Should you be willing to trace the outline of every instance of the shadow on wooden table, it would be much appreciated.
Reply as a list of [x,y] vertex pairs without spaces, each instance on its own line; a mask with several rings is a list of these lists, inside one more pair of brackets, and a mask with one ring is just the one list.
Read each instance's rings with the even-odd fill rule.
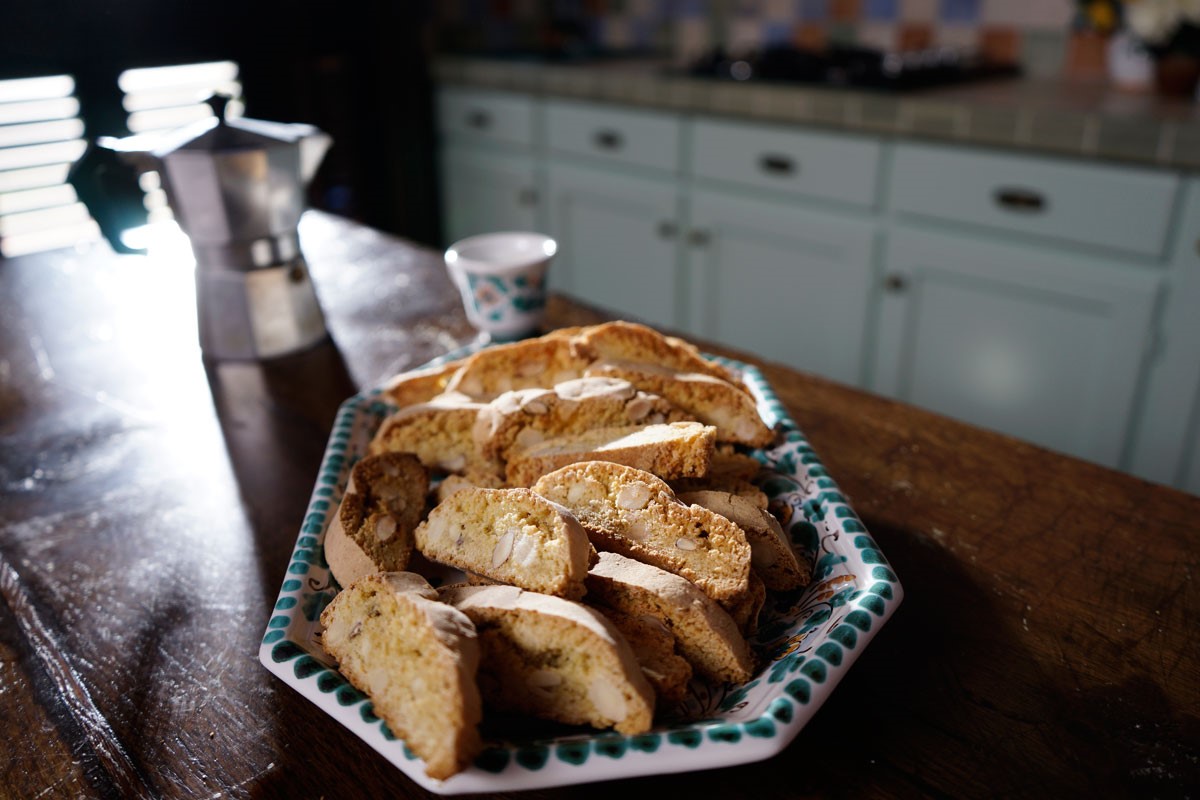
[[[335,342],[327,338],[311,350],[265,362],[206,362],[205,368],[221,428],[244,507],[254,533],[264,595],[273,599],[282,581],[315,483],[330,431],[340,404],[357,391]],[[262,621],[264,627],[270,608],[264,607]]]

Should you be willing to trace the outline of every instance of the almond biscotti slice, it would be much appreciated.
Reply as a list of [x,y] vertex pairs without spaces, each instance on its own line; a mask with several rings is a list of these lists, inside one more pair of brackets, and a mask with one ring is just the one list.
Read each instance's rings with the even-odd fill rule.
[[715,429],[696,422],[676,422],[663,424],[597,428],[579,433],[553,437],[537,443],[512,449],[506,467],[506,480],[512,486],[530,486],[543,475],[568,464],[594,460],[610,461],[643,470],[664,478],[692,477],[706,474],[709,469],[715,447]]
[[745,497],[728,492],[701,490],[678,493],[681,502],[702,506],[732,521],[744,531],[751,548],[751,563],[768,590],[781,591],[798,589],[808,584],[811,577],[811,568],[807,561],[798,558],[775,517]]
[[775,434],[760,417],[754,397],[728,381],[706,374],[678,372],[664,367],[627,361],[606,361],[591,364],[584,373],[589,376],[606,376],[627,380],[640,390],[663,397],[701,422],[717,427],[717,440],[761,447],[771,444]]
[[759,615],[766,602],[766,586],[752,567],[748,575],[748,586],[746,592],[737,597],[719,601],[720,605],[727,611],[744,637],[749,638],[757,631]]
[[526,489],[467,488],[456,492],[435,507],[415,531],[416,548],[431,560],[501,582],[548,594],[578,599],[584,595],[586,575],[593,553],[587,534],[574,517],[564,508]]
[[443,364],[421,368],[398,374],[385,383],[382,390],[382,396],[400,408],[427,402],[444,392],[449,380],[463,364],[463,358]]
[[504,463],[514,447],[532,445],[552,437],[578,433],[598,427],[644,425],[689,420],[689,416],[660,397],[637,391],[628,381],[601,377],[576,379],[559,383],[552,388],[534,388],[505,392],[479,411],[474,432],[476,446],[484,457]]
[[489,347],[478,352],[468,358],[447,384],[446,390],[463,394],[478,401],[487,402],[508,391],[525,388],[548,387],[563,381],[581,377],[588,361],[574,354],[569,336],[548,335],[543,337]]
[[435,500],[432,505],[439,504],[458,491],[468,488],[503,488],[503,478],[491,471],[484,471],[469,469],[462,474],[448,474],[437,485],[433,495]]
[[342,587],[365,575],[381,571],[398,571],[407,569],[413,548],[413,532],[423,516],[429,484],[427,472],[416,457],[407,453],[389,453],[363,458],[352,469],[346,491],[325,535],[324,551],[331,573]]
[[648,613],[636,616],[611,607],[597,606],[598,610],[621,632],[629,643],[637,661],[654,690],[659,708],[668,708],[683,700],[693,673],[691,665],[687,660],[676,653],[675,639],[661,619]]
[[743,531],[725,518],[699,506],[687,506],[678,501],[667,484],[648,472],[609,462],[594,461],[566,466],[539,479],[533,491],[569,509],[587,530],[598,549],[615,551],[687,578],[715,600],[733,600],[747,592],[751,550]]
[[656,365],[672,372],[705,374],[740,386],[740,377],[724,366],[703,357],[695,346],[679,338],[667,336],[647,326],[626,321],[614,321],[590,327],[577,334],[572,341],[576,352],[587,357],[590,361],[625,361]]
[[754,660],[748,645],[729,614],[691,582],[659,568],[610,552],[602,552],[588,579],[588,596],[597,602],[635,616],[649,615],[660,620],[674,637],[680,654],[691,663],[698,674],[717,681],[743,682],[753,677]]
[[484,406],[459,394],[445,393],[428,402],[402,408],[385,419],[369,446],[369,453],[374,454],[386,452],[409,452],[415,454],[426,467],[454,473],[468,472],[498,474],[498,465],[482,457],[475,446],[472,433],[478,413]]
[[613,728],[624,734],[640,734],[651,728],[655,698],[653,690],[642,672],[627,641],[610,621],[592,609],[574,602],[509,586],[456,586],[443,588],[441,598],[469,616],[479,632],[482,649],[479,684],[486,705],[500,711],[513,711],[570,724],[587,724],[599,729]]
[[483,747],[477,728],[482,716],[482,705],[476,679],[481,652],[475,629],[467,614],[439,601],[436,593],[423,578],[409,572],[376,573],[359,579],[340,592],[321,614],[323,648],[337,661],[339,670],[353,685],[370,697],[374,711],[425,763],[426,775],[444,781],[469,766]]
[[[735,495],[749,502],[761,510],[766,511],[769,506],[769,499],[763,490],[742,477],[730,477],[720,474],[715,474],[711,468],[708,476],[696,479],[681,479],[668,481],[678,497],[686,492],[701,491],[710,491]],[[720,448],[714,456],[714,461],[718,461],[721,457]]]

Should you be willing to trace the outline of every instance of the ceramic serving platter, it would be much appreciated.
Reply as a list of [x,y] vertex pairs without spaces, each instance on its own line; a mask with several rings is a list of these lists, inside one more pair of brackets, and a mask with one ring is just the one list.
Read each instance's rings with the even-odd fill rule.
[[758,761],[780,753],[808,722],[902,600],[902,587],[888,562],[757,368],[737,362],[722,362],[741,370],[765,420],[780,430],[774,447],[754,453],[765,466],[757,481],[796,549],[814,564],[813,582],[802,591],[769,594],[752,645],[763,665],[753,680],[741,685],[715,685],[695,679],[683,704],[668,713],[660,713],[653,731],[632,736],[560,726],[484,720],[485,749],[470,768],[443,782],[426,777],[423,764],[373,712],[371,702],[339,674],[317,640],[320,612],[338,591],[323,556],[323,537],[354,465],[391,408],[376,389],[349,398],[339,410],[308,509],[259,651],[264,666],[331,716],[330,723],[344,725],[421,786],[441,794],[514,791],[645,775],[702,770]]

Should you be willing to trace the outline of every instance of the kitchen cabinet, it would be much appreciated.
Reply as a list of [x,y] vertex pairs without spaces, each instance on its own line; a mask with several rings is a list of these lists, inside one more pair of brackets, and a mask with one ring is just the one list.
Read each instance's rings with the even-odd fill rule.
[[447,244],[471,235],[497,231],[529,231],[542,229],[538,169],[532,156],[527,154],[481,150],[475,146],[450,143],[442,147],[442,176],[443,231]]
[[1119,467],[1127,441],[1143,362],[1151,337],[1160,273],[1128,268],[1125,264],[1018,245],[994,243],[940,232],[935,234],[901,229],[892,233],[887,247],[885,287],[880,306],[875,389],[941,413],[1110,466]]
[[1200,358],[1196,355],[1200,344],[1200,246],[1200,179],[1189,180],[1179,220],[1179,231],[1173,246],[1168,277],[1170,291],[1165,298],[1160,342],[1148,372],[1147,391],[1131,465],[1134,473],[1151,480],[1178,486],[1200,495]]
[[653,325],[680,327],[681,315],[677,237],[681,224],[681,191],[677,181],[682,123],[677,115],[561,101],[546,102],[547,226],[560,245],[550,280],[552,288],[568,292],[597,305]]
[[437,100],[439,131],[442,137],[440,153],[443,235],[446,245],[470,235],[503,230],[539,230],[545,225],[541,209],[542,182],[540,161],[534,156],[537,137],[537,110],[532,98],[515,93],[468,90],[439,92]]
[[674,181],[602,170],[592,166],[575,166],[552,161],[547,168],[547,229],[560,245],[551,273],[551,286],[592,303],[654,325],[673,327],[679,326],[677,233],[679,228],[680,198]]
[[[443,104],[448,230],[541,227],[560,241],[551,287],[629,317],[680,330],[849,384],[861,386],[1042,445],[1200,493],[1200,354],[1200,251],[1200,182],[1175,171],[882,138],[864,134],[634,108],[625,105],[451,89]],[[531,186],[537,205],[521,210],[520,193]]]
[[864,385],[868,328],[876,282],[873,261],[877,232],[870,219],[850,218],[819,212],[791,203],[748,197],[725,190],[697,187],[691,194],[691,226],[685,239],[687,246],[688,332],[852,385]]

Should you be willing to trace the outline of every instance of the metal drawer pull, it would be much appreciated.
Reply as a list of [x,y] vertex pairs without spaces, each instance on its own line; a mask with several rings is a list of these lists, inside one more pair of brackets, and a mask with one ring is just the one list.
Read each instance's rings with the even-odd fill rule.
[[705,229],[694,229],[689,232],[687,239],[689,243],[694,246],[705,246],[709,244],[711,237],[710,233]]
[[897,273],[893,273],[886,276],[884,285],[886,290],[893,293],[900,293],[904,291],[908,288],[908,279],[903,274]]
[[799,170],[793,160],[788,156],[773,154],[765,154],[760,157],[759,162],[761,169],[768,174],[779,176],[784,176],[791,175]]
[[607,150],[618,150],[623,146],[624,142],[622,135],[619,132],[611,130],[602,130],[596,132],[592,138],[596,147]]
[[492,121],[491,116],[487,111],[476,109],[468,113],[466,119],[466,124],[470,127],[481,130],[490,127]]
[[995,191],[994,196],[995,201],[1001,208],[1018,213],[1037,213],[1043,211],[1048,203],[1042,193],[1033,190],[1017,188],[1009,188],[1001,187]]

